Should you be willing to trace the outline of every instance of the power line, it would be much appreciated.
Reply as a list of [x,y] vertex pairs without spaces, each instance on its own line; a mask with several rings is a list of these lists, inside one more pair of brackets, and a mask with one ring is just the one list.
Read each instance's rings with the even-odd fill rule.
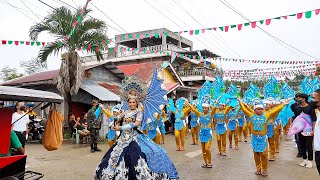
[[[145,2],[158,12],[171,22],[173,23],[181,29],[183,29],[180,25],[175,22],[166,15],[163,13],[158,9],[151,4],[145,0],[144,0]],[[195,36],[196,39],[206,47],[209,49],[210,49],[210,47],[206,45],[206,44],[197,38]]]
[[42,21],[40,17],[39,19],[39,16],[32,11],[34,10],[32,10],[21,0],[20,1],[26,8],[27,6],[27,10],[28,8],[34,16],[35,15],[40,21]]
[[23,12],[17,8],[15,8],[17,7],[9,3],[5,0],[4,0],[7,4],[8,5],[14,8],[25,16],[32,21],[36,23],[37,23],[37,22]]
[[[172,17],[174,17],[179,21],[181,22],[186,26],[191,29],[191,27],[178,17],[173,13],[170,11],[164,6],[162,7],[168,12],[174,16]],[[210,44],[220,51],[230,55],[228,52],[227,53],[223,47],[221,47],[222,49],[219,48],[219,46],[217,46],[209,41],[210,40],[204,39],[205,40],[209,42],[209,44]],[[157,0],[153,0],[156,2],[161,6],[161,5]],[[194,38],[199,41],[201,40],[199,39],[198,39]]]
[[[259,26],[257,24],[257,27],[269,36],[278,42],[282,42],[280,43],[280,44],[285,47],[288,49],[287,47],[283,45],[284,44],[286,45],[299,52],[314,59],[319,60],[319,59],[309,54],[302,51],[288,43],[278,38],[265,30]],[[240,12],[238,10],[225,0],[224,1],[220,0],[219,1],[233,11],[237,14],[241,16],[243,19],[248,21],[250,22],[252,21]],[[300,57],[302,56],[300,56],[293,51],[289,49],[290,51],[294,53]],[[302,58],[304,59],[303,56]],[[281,43],[282,43],[283,43],[282,45]]]
[[[220,36],[221,40],[216,37],[212,34],[211,35],[211,31],[210,30],[209,36],[212,35],[210,36],[218,40],[219,41],[224,45],[230,50],[234,53],[239,57],[242,57],[238,54],[240,53],[238,53],[231,48],[229,46],[227,43],[222,37],[219,33],[218,35]],[[175,0],[172,0],[173,2],[187,14],[195,21],[201,26],[205,28],[205,26],[203,25],[196,19],[191,15],[191,12],[190,14],[186,8],[185,8]],[[225,42],[226,43],[222,42],[223,39],[223,41],[225,41]]]
[[[61,0],[53,0],[56,2],[60,4],[68,6],[74,9],[78,9],[77,8]],[[110,25],[106,24],[107,26],[116,31],[120,33],[122,32],[118,29]],[[48,6],[48,4],[43,2],[44,1],[38,0],[39,1]],[[94,18],[93,16],[89,15],[88,14],[89,17]],[[56,9],[51,6],[50,7],[53,9]],[[96,17],[95,19],[97,19]]]

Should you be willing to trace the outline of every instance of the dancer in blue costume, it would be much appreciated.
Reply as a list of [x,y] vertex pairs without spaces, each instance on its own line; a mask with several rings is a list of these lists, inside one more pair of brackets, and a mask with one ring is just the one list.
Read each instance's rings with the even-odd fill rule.
[[[193,112],[190,113],[191,118],[190,125],[191,125],[192,141],[193,141],[192,145],[198,145],[199,143],[199,134],[200,130],[199,117]],[[196,108],[197,100],[193,100],[195,101],[192,101],[192,106]]]
[[256,104],[252,110],[249,106],[245,106],[243,102],[239,99],[238,99],[241,108],[248,117],[250,117],[251,121],[251,126],[252,138],[251,145],[253,149],[254,154],[254,158],[256,165],[257,170],[256,171],[256,175],[268,176],[267,168],[268,166],[268,151],[267,144],[268,146],[267,139],[267,125],[270,118],[271,117],[280,112],[284,106],[285,105],[289,103],[287,101],[277,107],[271,111],[269,112],[264,111],[264,108],[262,104]]
[[244,117],[244,113],[239,106],[237,119],[238,121],[238,128],[237,126],[238,132],[237,130],[238,134],[239,138],[238,137],[240,143],[241,141],[242,143],[242,134],[244,138],[244,142],[247,142],[247,130],[246,123]]
[[232,148],[232,138],[234,135],[235,146],[235,150],[237,150],[239,149],[238,142],[238,124],[238,120],[236,119],[238,115],[239,111],[239,109],[237,108],[231,108],[227,115],[226,115],[228,122],[228,130],[229,144],[229,148]]
[[[95,178],[96,180],[117,179],[128,179],[132,180],[141,179],[153,179],[157,180],[168,179],[178,179],[178,174],[174,165],[163,148],[156,144],[149,138],[139,130],[140,124],[147,123],[145,117],[152,118],[146,114],[152,112],[148,103],[157,101],[164,102],[160,100],[166,92],[151,88],[160,87],[159,82],[152,82],[157,81],[156,74],[155,79],[153,78],[147,94],[146,95],[145,85],[140,81],[132,77],[124,79],[121,89],[121,93],[122,99],[125,99],[128,104],[129,109],[125,111],[118,126],[112,127],[115,129],[121,131],[121,133],[115,145],[106,153],[96,170]],[[140,102],[144,100],[143,108]],[[159,104],[153,104],[153,106],[159,106]],[[150,94],[155,94],[154,96],[150,96]],[[153,99],[147,99],[149,98],[155,98]],[[161,91],[160,93],[156,91]]]
[[161,141],[160,139],[161,144],[165,144],[165,135],[166,131],[165,130],[165,126],[164,121],[165,123],[167,119],[166,118],[166,114],[164,110],[162,108],[162,112],[160,116],[160,120],[158,126],[160,130],[161,134]]
[[117,131],[111,127],[115,127],[119,120],[120,120],[120,116],[122,112],[121,111],[121,105],[116,105],[111,109],[112,113],[112,114],[109,112],[102,106],[102,110],[106,115],[109,119],[109,130],[107,134],[108,144],[110,148],[114,145],[117,139],[118,135],[117,136]]
[[215,107],[213,107],[214,121],[217,139],[218,149],[218,154],[224,156],[226,156],[226,145],[227,127],[227,121],[226,116],[231,108],[231,106],[225,107],[225,105],[221,103],[220,102],[218,109]]
[[209,112],[210,108],[210,104],[207,102],[202,103],[202,108],[203,112],[201,112],[195,107],[187,102],[192,111],[199,117],[200,121],[200,130],[199,134],[202,150],[203,156],[205,163],[201,166],[204,168],[212,168],[212,159],[211,152],[212,132],[212,127],[213,121],[212,123],[212,118],[214,114],[214,111]]
[[154,116],[152,122],[151,122],[147,125],[149,126],[148,131],[148,137],[153,140],[156,144],[160,145],[160,140],[161,134],[160,130],[158,126],[160,121],[162,121],[162,119],[159,114],[160,113],[154,113]]

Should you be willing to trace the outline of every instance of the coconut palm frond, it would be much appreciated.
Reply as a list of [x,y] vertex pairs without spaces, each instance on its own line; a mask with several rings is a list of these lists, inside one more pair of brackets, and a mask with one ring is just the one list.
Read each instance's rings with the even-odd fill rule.
[[60,44],[62,45],[58,46],[57,45],[53,43],[48,43],[50,44],[47,44],[40,49],[42,50],[40,50],[37,58],[40,63],[43,64],[45,63],[47,59],[50,54],[58,55],[60,53],[64,50],[66,49],[66,48],[65,44]]

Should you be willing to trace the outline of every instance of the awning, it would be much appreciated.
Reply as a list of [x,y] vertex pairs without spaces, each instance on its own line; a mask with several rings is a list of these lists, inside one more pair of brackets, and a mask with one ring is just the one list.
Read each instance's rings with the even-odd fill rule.
[[120,97],[117,95],[106,89],[102,87],[98,84],[95,82],[91,80],[83,80],[81,85],[80,88],[92,95],[101,100],[102,101],[120,101]]
[[46,102],[61,103],[63,100],[63,98],[59,95],[58,94],[46,91],[37,90],[22,88],[13,87],[5,86],[0,86],[0,100],[4,101],[8,100],[21,101],[42,102]]

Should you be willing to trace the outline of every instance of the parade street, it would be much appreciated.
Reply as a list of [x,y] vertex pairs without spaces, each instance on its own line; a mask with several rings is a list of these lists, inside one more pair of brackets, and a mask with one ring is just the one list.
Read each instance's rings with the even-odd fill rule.
[[[239,142],[240,149],[236,150],[228,148],[228,139],[227,142],[227,157],[217,155],[217,147],[215,139],[212,143],[212,149],[213,169],[208,169],[200,168],[203,161],[200,146],[191,145],[191,133],[186,140],[186,150],[182,152],[176,150],[174,138],[171,134],[166,135],[165,143],[163,146],[167,151],[169,155],[172,159],[177,169],[182,180],[200,180],[212,179],[227,180],[231,179],[256,180],[254,179],[297,180],[302,179],[306,180],[310,179],[314,180],[320,178],[314,166],[312,169],[298,166],[302,159],[296,157],[297,152],[293,141],[281,141],[280,149],[280,153],[276,155],[276,161],[268,163],[268,167],[269,177],[256,176],[252,150],[249,142]],[[42,145],[38,144],[28,144],[26,147],[26,153],[28,157],[27,165],[29,166],[27,170],[30,170],[43,173],[45,180],[87,180],[93,178],[96,167],[109,147],[106,143],[100,146],[103,152],[89,153],[89,145],[77,145],[68,143],[64,143],[59,150],[50,152],[44,149]]]

